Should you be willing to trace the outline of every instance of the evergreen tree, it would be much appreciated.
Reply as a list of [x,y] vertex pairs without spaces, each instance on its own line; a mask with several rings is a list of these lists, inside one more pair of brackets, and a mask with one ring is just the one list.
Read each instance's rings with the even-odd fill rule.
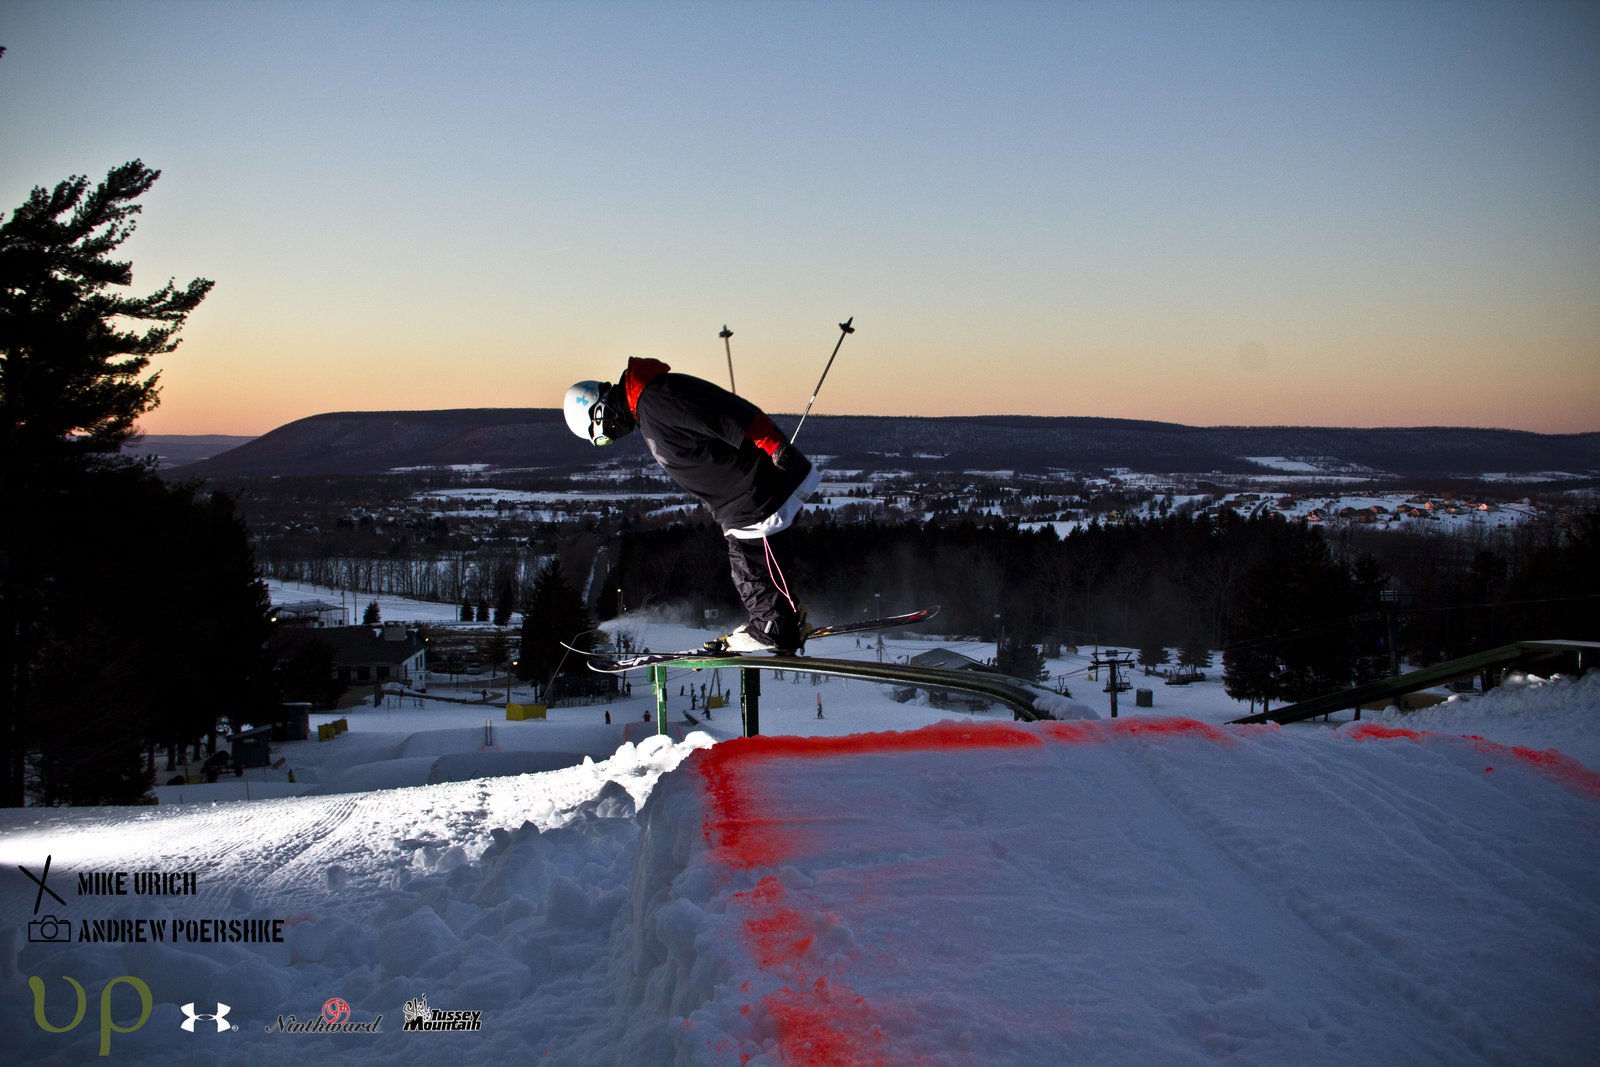
[[313,636],[308,639],[295,642],[293,648],[280,662],[278,670],[279,688],[284,701],[309,703],[316,710],[332,710],[347,687],[335,677],[335,649],[312,632]]
[[[193,484],[169,486],[136,466],[82,471],[63,480],[61,498],[45,515],[51,534],[45,565],[52,577],[35,630],[38,651],[30,671],[37,722],[32,745],[36,799],[44,803],[96,804],[137,802],[150,782],[155,750],[165,750],[169,767],[213,737],[222,711],[235,722],[269,722],[278,709],[270,656],[270,603],[257,577],[246,531],[224,495],[201,498]],[[118,534],[113,545],[105,537],[108,516],[115,516]]]
[[1160,641],[1150,641],[1141,645],[1137,654],[1137,662],[1144,670],[1147,675],[1167,664],[1169,656],[1167,648]]
[[[36,675],[63,669],[67,649],[82,649],[81,638],[48,629],[47,619],[65,615],[56,586],[61,569],[92,561],[64,559],[57,537],[66,532],[56,518],[67,498],[63,487],[81,472],[117,466],[120,447],[134,430],[135,420],[158,403],[158,373],[147,373],[152,358],[175,350],[182,326],[213,285],[199,278],[180,288],[170,282],[146,297],[117,292],[132,283],[131,264],[111,257],[133,232],[136,203],[160,175],[135,160],[114,169],[95,187],[82,177],[71,177],[49,190],[39,187],[0,226],[0,497],[5,515],[0,529],[0,803],[19,806],[24,800],[26,752],[44,738]],[[129,561],[110,559],[104,542],[96,553],[105,563],[126,566]]]
[[1295,701],[1348,686],[1355,676],[1355,605],[1352,583],[1318,532],[1295,526],[1262,527],[1263,535],[1229,616],[1229,645],[1224,652],[1224,686],[1231,697],[1266,702],[1274,698]]
[[495,668],[507,663],[510,657],[510,642],[504,635],[495,634],[478,646],[479,653],[485,661],[491,664]]
[[381,612],[379,602],[374,599],[368,604],[364,610],[362,618],[362,625],[367,626],[375,626],[379,624],[381,619]]
[[1178,653],[1178,665],[1186,670],[1201,671],[1210,667],[1212,660],[1212,652],[1205,641],[1200,636],[1195,636],[1184,642]]
[[510,624],[514,612],[515,600],[515,587],[511,581],[507,580],[500,584],[494,609],[493,621],[494,625],[503,627]]
[[1042,655],[1036,645],[1018,638],[1006,637],[999,647],[995,664],[996,669],[1017,678],[1035,681],[1046,681],[1049,675]]
[[553,557],[539,570],[525,606],[517,675],[520,679],[540,685],[552,684],[559,668],[563,675],[585,670],[581,658],[567,655],[563,642],[584,650],[593,648],[593,623],[576,588],[566,578],[559,559]]

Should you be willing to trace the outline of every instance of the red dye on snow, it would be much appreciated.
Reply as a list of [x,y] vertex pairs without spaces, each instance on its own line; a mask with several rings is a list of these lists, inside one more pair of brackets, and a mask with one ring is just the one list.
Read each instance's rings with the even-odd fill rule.
[[740,869],[770,866],[801,849],[803,832],[791,819],[769,815],[760,807],[759,768],[776,759],[821,759],[898,752],[1038,747],[1044,743],[1036,733],[1010,724],[969,725],[958,723],[938,723],[913,731],[872,733],[830,737],[761,736],[731,740],[693,754],[708,796],[708,810],[702,824],[703,837],[725,865]]
[[[1556,750],[1537,750],[1518,746],[1508,749],[1512,756],[1537,768],[1553,777],[1572,790],[1600,800],[1600,775],[1582,763]],[[1504,746],[1495,745],[1495,749],[1505,750]],[[1481,742],[1487,745],[1492,742]]]
[[[702,821],[702,835],[724,865],[741,869],[770,865],[795,851],[795,842],[791,841],[788,821],[766,817],[761,813],[747,779],[748,765],[724,759],[707,758],[701,762],[700,767],[707,798],[707,809]],[[712,755],[715,749],[697,755]]]
[[883,1048],[884,1034],[867,1002],[848,990],[834,992],[825,977],[820,977],[808,988],[798,990],[787,986],[766,998],[765,1004],[775,1023],[784,1063],[814,1067],[882,1067],[888,1062]]
[[1375,723],[1364,722],[1340,730],[1340,736],[1356,740],[1383,740],[1406,739],[1416,741],[1422,741],[1426,735],[1414,730],[1386,726]]
[[[836,758],[885,753],[1040,747],[1045,743],[1037,731],[1004,724],[973,726],[945,722],[914,731],[825,738],[760,737],[726,742],[694,754],[708,801],[701,829],[717,860],[735,869],[771,868],[801,849],[805,832],[783,813],[766,811],[760,770],[775,759]],[[753,888],[732,895],[731,906],[746,911],[740,930],[756,964],[783,984],[760,1001],[776,1027],[782,1061],[812,1067],[840,1067],[888,1063],[878,1010],[839,978],[820,973],[824,963],[815,951],[818,916],[794,905],[789,889],[774,875],[766,875]]]
[[1232,742],[1230,735],[1213,725],[1186,718],[1148,717],[1134,717],[1111,720],[1055,721],[1043,723],[1043,731],[1051,740],[1071,744],[1102,743],[1119,736],[1146,737],[1173,736],[1192,736],[1221,743]]
[[1230,737],[1216,726],[1187,718],[1160,718],[1135,717],[1111,721],[1110,730],[1115,734],[1130,736],[1196,736],[1206,740],[1224,743],[1231,741]]
[[758,963],[766,970],[797,963],[809,950],[814,942],[814,936],[804,932],[804,915],[785,903],[786,890],[778,878],[769,875],[761,880],[753,889],[733,895],[734,903],[750,908],[751,914],[743,923],[744,935]]
[[1035,734],[1021,727],[1008,724],[970,725],[943,721],[911,731],[887,731],[830,737],[762,736],[732,739],[696,754],[703,764],[775,758],[824,758],[890,752],[918,752],[948,749],[985,749],[1036,746],[1042,743]]
[[[1049,743],[1100,743],[1120,737],[1195,737],[1214,742],[1231,742],[1231,736],[1216,727],[1188,719],[1133,718],[1111,722],[1046,722],[1032,725],[940,723],[912,731],[811,738],[787,736],[730,740],[694,754],[692,763],[703,781],[706,804],[701,830],[715,861],[737,870],[771,870],[802,853],[811,834],[822,832],[806,826],[803,817],[775,809],[767,802],[765,769],[780,759],[840,759],[883,754],[1008,749],[1038,749]],[[766,874],[751,888],[731,895],[729,908],[741,911],[740,933],[755,963],[780,986],[759,1000],[776,1029],[782,1062],[810,1067],[887,1063],[883,1008],[858,995],[840,976],[821,973],[828,964],[817,947],[818,923],[830,919],[806,908],[775,874]]]
[[[1380,740],[1405,739],[1421,743],[1430,740],[1465,741],[1482,753],[1504,759],[1511,758],[1532,766],[1573,791],[1600,800],[1600,775],[1582,763],[1556,750],[1537,750],[1521,746],[1509,746],[1488,740],[1478,735],[1452,735],[1440,733],[1422,732],[1370,723],[1362,723],[1342,730],[1340,736],[1361,740]],[[1484,772],[1494,772],[1494,766],[1486,766]]]

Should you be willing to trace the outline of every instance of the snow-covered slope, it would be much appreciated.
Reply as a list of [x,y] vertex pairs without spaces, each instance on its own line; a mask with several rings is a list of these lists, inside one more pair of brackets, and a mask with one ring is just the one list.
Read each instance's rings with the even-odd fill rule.
[[[680,742],[646,736],[641,690],[611,707],[562,709],[550,723],[496,723],[498,754],[572,748],[573,736],[601,737],[610,710],[613,755],[553,771],[324,795],[213,803],[236,785],[186,787],[183,802],[148,808],[0,812],[0,1005],[16,1063],[95,1063],[104,1037],[112,1063],[430,1063],[441,1058],[541,1064],[1578,1063],[1588,1060],[1600,988],[1600,676],[1512,687],[1390,721],[1243,729],[1219,725],[1237,710],[1204,687],[1156,688],[1156,706],[1112,720],[1014,724],[1008,718],[893,703],[878,687],[792,677],[766,686],[762,721],[776,736],[714,744],[735,730],[731,709]],[[442,706],[348,712],[352,732],[282,752],[315,786],[391,767],[394,787],[447,758],[470,769],[488,710]],[[79,877],[155,871],[193,877],[193,895],[80,895]],[[404,1032],[407,1003],[425,995],[429,1011],[479,1013],[474,1032]],[[70,921],[72,932],[145,933],[145,942],[30,942],[48,916]],[[334,997],[348,1002],[352,1032],[281,1032],[320,1017]],[[231,942],[248,920],[281,921],[282,942]],[[59,1034],[40,1027],[28,981],[37,977],[46,1025],[66,1029],[77,1008],[71,977],[85,988],[82,1020]],[[673,675],[674,717],[679,692],[705,675]]]

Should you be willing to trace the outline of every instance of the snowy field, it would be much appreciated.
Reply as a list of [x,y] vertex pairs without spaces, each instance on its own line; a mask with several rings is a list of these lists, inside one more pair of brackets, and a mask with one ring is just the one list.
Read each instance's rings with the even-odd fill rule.
[[[673,737],[654,737],[643,680],[615,703],[552,709],[548,722],[505,722],[503,706],[401,696],[341,714],[351,728],[332,740],[277,745],[279,765],[210,786],[163,787],[158,807],[0,812],[3,1010],[18,1063],[160,1063],[433,1063],[445,1055],[482,1063],[595,1064],[1576,1064],[1593,1062],[1600,979],[1600,678],[1529,680],[1417,712],[1277,728],[1222,725],[1245,711],[1211,681],[1178,688],[1134,674],[1156,706],[1137,709],[1129,692],[1111,722],[1102,686],[1082,674],[1089,648],[1049,666],[1072,687],[1071,721],[1015,725],[1007,711],[942,710],[864,682],[765,676],[761,739],[737,740],[737,701],[691,728],[688,687],[737,681],[675,670],[669,684]],[[642,646],[687,647],[703,633],[638,616],[622,623]],[[994,646],[887,635],[885,658],[946,646],[984,659]],[[877,659],[876,641],[818,641],[811,653]],[[136,874],[175,875],[166,893],[136,893]],[[384,603],[384,618],[418,617],[423,608]],[[406,1031],[414,1019],[478,1029]]]

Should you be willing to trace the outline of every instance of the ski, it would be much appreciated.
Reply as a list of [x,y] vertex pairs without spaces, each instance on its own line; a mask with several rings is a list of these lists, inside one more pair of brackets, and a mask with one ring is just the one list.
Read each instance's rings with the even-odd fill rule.
[[[729,651],[726,647],[726,635],[706,642],[701,648],[671,652],[618,656],[596,651],[586,653],[591,669],[604,673],[616,673],[685,660],[715,657],[735,657],[752,654]],[[934,606],[901,614],[866,620],[809,628],[805,632],[804,643],[816,639],[911,625],[930,619],[940,611],[939,606]]]

